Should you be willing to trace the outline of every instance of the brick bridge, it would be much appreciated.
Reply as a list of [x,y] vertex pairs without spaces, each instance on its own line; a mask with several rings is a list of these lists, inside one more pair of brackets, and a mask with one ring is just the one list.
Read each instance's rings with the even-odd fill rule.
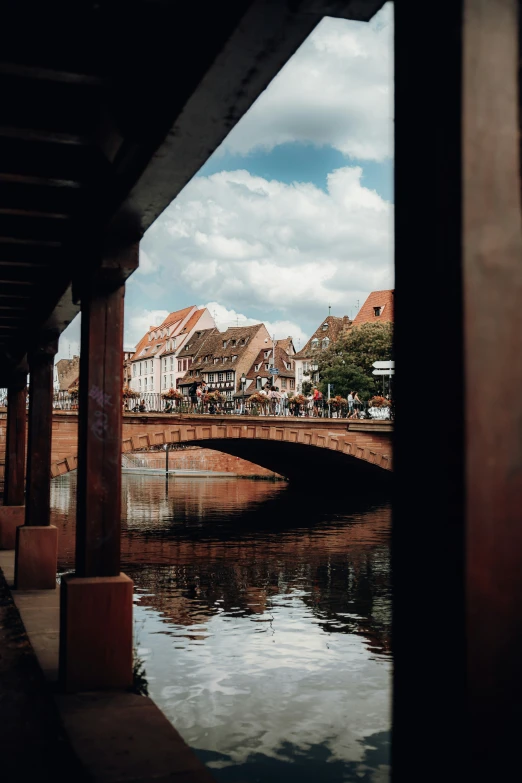
[[[225,452],[262,466],[291,479],[311,479],[355,472],[364,475],[381,475],[392,470],[392,440],[393,423],[385,421],[349,421],[345,419],[326,419],[213,416],[204,415],[124,414],[123,419],[123,453],[168,444],[190,444]],[[61,475],[77,468],[77,412],[55,411],[53,417],[52,460],[52,477]]]

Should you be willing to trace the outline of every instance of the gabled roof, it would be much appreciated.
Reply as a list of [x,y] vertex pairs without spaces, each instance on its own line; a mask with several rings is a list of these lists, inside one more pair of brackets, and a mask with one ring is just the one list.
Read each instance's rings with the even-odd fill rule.
[[[272,347],[270,346],[267,348],[263,348],[258,354],[246,375],[246,380],[254,380],[259,377],[270,379],[271,375],[265,367],[265,363],[271,363]],[[292,369],[288,370],[285,365],[286,361],[292,367],[293,363],[293,356],[289,355],[283,348],[278,345],[278,342],[285,342],[283,341],[276,341],[274,366],[280,371],[277,377],[282,377],[295,378],[295,371]],[[264,355],[266,350],[270,350],[270,357],[266,359]],[[260,365],[259,370],[255,370],[256,365]]]
[[[359,326],[365,323],[394,322],[394,290],[383,290],[371,292],[356,316],[353,322],[353,326]],[[375,308],[381,308],[381,315],[375,315]]]
[[178,333],[177,335],[181,339],[174,350],[165,350],[161,353],[163,354],[177,353],[181,347],[185,347],[184,344],[190,333],[197,325],[198,322],[205,312],[205,308],[202,308],[193,313]]
[[[194,357],[193,362],[190,369],[179,383],[191,383],[202,380],[201,374],[209,372],[221,372],[229,370],[235,370],[241,360],[243,353],[250,348],[251,339],[257,334],[260,329],[266,329],[263,323],[251,326],[229,327],[224,333],[217,330],[202,343]],[[179,355],[183,357],[192,353],[182,351]],[[189,372],[195,372],[194,376],[190,377]],[[236,360],[232,362],[232,356],[237,356]],[[226,361],[222,361],[225,356]]]
[[[314,340],[318,339],[320,347],[322,339],[327,337],[330,342],[335,342],[339,337],[342,332],[350,328],[351,322],[348,316],[338,317],[329,315],[324,319],[303,348],[295,354],[294,359],[309,359],[315,349],[312,344]],[[327,328],[323,328],[326,324]]]
[[[181,324],[184,318],[188,316],[195,307],[195,305],[170,313],[159,326],[151,326],[139,342],[136,347],[134,356],[131,360],[146,359],[158,355],[157,349],[161,347],[169,337],[168,335],[162,335],[161,332],[166,328]],[[158,336],[149,341],[149,333],[158,331]]]

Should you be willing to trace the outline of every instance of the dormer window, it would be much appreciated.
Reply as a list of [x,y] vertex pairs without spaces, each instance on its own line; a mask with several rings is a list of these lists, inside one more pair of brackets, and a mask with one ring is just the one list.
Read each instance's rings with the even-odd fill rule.
[[326,321],[322,326],[322,330],[325,331],[328,329],[328,324]]
[[219,362],[219,358],[217,357],[215,357],[214,360],[214,364],[217,364]]
[[222,362],[225,363],[228,361],[228,357],[224,356],[222,358]]
[[254,370],[255,368],[255,372],[259,371],[260,367],[260,364],[256,364]]
[[238,342],[234,339],[232,340],[231,341],[231,345],[235,347],[236,346],[236,342]]
[[329,344],[329,338],[325,337],[322,341],[322,348],[324,349],[328,348]]
[[271,351],[269,350],[264,352],[264,358],[266,359],[270,357]]
[[318,348],[319,342],[318,338],[314,338],[311,343],[312,348],[314,349]]
[[374,307],[374,315],[375,317],[379,317],[382,313],[383,309],[383,307]]
[[236,355],[232,355],[232,362],[235,362],[237,360],[238,356]]
[[227,342],[225,339],[223,342],[223,348],[225,349],[227,346]]

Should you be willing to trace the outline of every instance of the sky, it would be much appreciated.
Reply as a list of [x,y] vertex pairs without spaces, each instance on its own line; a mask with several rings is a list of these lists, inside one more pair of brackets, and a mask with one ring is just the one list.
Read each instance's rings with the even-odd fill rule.
[[[393,287],[393,6],[388,2],[369,24],[325,17],[196,175],[144,235],[140,249],[140,269],[127,281],[124,346],[132,349],[151,325],[159,324],[169,312],[191,305],[208,306],[219,327],[263,322],[276,338],[292,336],[298,350],[328,314],[353,317],[370,291]],[[57,359],[79,353],[80,320],[78,316],[61,337]]]

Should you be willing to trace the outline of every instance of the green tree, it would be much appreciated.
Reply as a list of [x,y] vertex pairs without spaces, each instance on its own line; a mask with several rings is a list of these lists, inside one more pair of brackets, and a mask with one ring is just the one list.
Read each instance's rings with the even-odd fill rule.
[[328,383],[334,384],[334,393],[346,397],[351,390],[356,390],[360,396],[367,398],[379,392],[381,387],[380,378],[372,374],[374,361],[390,360],[393,356],[393,327],[391,323],[372,323],[353,328],[325,350],[319,350],[314,354],[313,361],[317,364],[320,376],[320,389],[326,395]]

